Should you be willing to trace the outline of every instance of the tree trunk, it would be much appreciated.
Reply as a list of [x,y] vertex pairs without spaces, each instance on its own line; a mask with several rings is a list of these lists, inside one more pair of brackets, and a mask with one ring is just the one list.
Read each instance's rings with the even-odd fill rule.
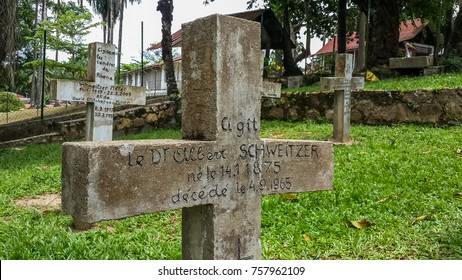
[[[43,65],[42,64],[39,70],[38,68],[37,79],[37,86],[36,88],[37,92],[36,97],[37,95],[36,105],[38,105],[42,107],[46,105],[42,103],[42,99],[43,101],[42,95],[46,93],[41,89],[44,89],[43,84],[45,79],[44,74],[42,70]],[[47,2],[46,0],[42,0],[42,14],[40,22],[47,20]],[[39,52],[39,56],[38,56],[41,62],[44,63],[44,57],[43,48],[45,48],[45,38],[43,38],[42,44],[40,49]]]
[[346,32],[347,34],[346,27],[346,22],[347,18],[346,9],[346,0],[339,0],[338,3],[338,44],[338,53],[342,54],[346,52]]
[[158,2],[157,11],[160,11],[162,15],[161,21],[162,23],[162,39],[161,43],[162,47],[162,56],[165,66],[166,77],[167,85],[167,95],[178,93],[178,90],[175,76],[174,67],[173,57],[172,52],[172,43],[171,28],[173,17],[173,0],[159,0]]
[[[57,7],[55,16],[57,21],[60,14],[59,13],[60,6],[61,4],[61,0],[57,0]],[[55,62],[57,63],[59,60],[59,51],[57,48],[55,51]],[[58,29],[56,29],[56,39],[59,40],[60,34]],[[57,70],[55,67],[54,73],[54,77],[56,80],[57,76]],[[72,58],[74,58],[73,56]]]
[[393,0],[379,1],[372,1],[371,18],[372,25],[367,46],[369,59],[368,57],[367,63],[369,68],[376,66],[389,65],[389,58],[396,57],[398,56],[399,48],[399,34],[400,16],[399,18],[400,5],[399,1]]
[[[444,19],[443,23],[442,24],[442,32],[444,40],[443,45],[443,47],[446,51],[450,35],[452,31],[453,20],[453,16],[454,10],[455,7],[452,7],[445,10]],[[446,52],[445,51],[445,54],[446,56]]]
[[117,61],[116,80],[116,84],[120,84],[120,74],[121,65],[122,45],[123,28],[124,12],[124,8],[126,4],[126,0],[121,0],[120,14],[119,23],[118,43]]
[[15,86],[14,78],[15,54],[16,48],[18,27],[17,14],[17,1],[13,0],[7,0],[6,3],[0,6],[0,76],[2,73],[3,68],[10,82],[10,87],[13,91]]
[[305,24],[306,30],[306,43],[305,41],[306,49],[306,56],[304,57],[308,57],[311,53],[311,13],[309,0],[305,0],[304,5],[305,10],[306,26]]
[[[31,78],[31,87],[30,92],[31,104],[32,106],[36,106],[37,96],[37,91],[38,93],[37,86],[37,75],[38,71],[36,67],[34,66],[32,71]],[[36,27],[38,26],[39,18],[39,4],[40,0],[36,0],[35,3],[35,15],[33,31],[33,35],[35,35],[36,31]],[[34,54],[33,56],[34,60],[38,60],[39,56],[39,52],[38,52],[36,43],[34,40],[33,44]]]
[[[370,68],[377,66],[389,65],[389,58],[398,56],[399,46],[399,35],[400,11],[402,4],[402,0],[370,0],[371,6],[370,29],[367,40],[367,67]],[[368,13],[368,0],[351,0],[356,4],[357,4],[364,13]]]
[[[40,69],[34,69],[35,72],[36,70],[35,88],[33,84],[33,86],[35,91],[35,105],[36,107],[40,106],[44,106],[44,104],[41,104],[42,97],[43,91],[42,93],[43,73]],[[40,20],[37,24],[39,24],[43,21],[47,19],[47,5],[46,0],[42,0],[42,8]],[[38,50],[36,54],[37,58],[43,61],[43,49],[44,45],[42,43],[40,50]]]
[[459,9],[459,11],[455,19],[452,30],[451,34],[450,34],[446,50],[445,51],[445,57],[454,55],[458,56],[462,56],[462,9]]
[[304,0],[305,18],[306,22],[305,26],[306,30],[306,34],[305,49],[303,49],[294,59],[296,64],[297,63],[301,61],[311,55],[311,50],[310,52],[311,46],[311,16],[310,5],[309,0]]
[[365,65],[366,49],[365,41],[366,37],[366,24],[367,18],[365,13],[361,12],[360,11],[359,32],[359,37],[358,46],[359,44],[358,55],[356,56],[355,67],[355,72],[358,72],[364,70]]
[[283,51],[284,55],[283,62],[285,70],[284,75],[287,76],[299,76],[303,75],[303,74],[296,64],[292,54],[291,42],[290,37],[291,32],[290,31],[290,21],[289,10],[286,4],[284,8],[283,23],[285,31],[283,34]]
[[113,12],[114,14],[113,7],[113,2],[117,0],[109,0],[108,6],[107,25],[107,38],[106,42],[110,44],[114,43],[113,42],[113,30],[114,26],[113,21]]
[[103,43],[107,43],[107,24],[105,25],[103,25]]

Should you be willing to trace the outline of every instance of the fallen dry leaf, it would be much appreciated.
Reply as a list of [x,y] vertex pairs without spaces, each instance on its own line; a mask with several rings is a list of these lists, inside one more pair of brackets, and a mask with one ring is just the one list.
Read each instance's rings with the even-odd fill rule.
[[462,196],[462,192],[458,192],[460,193],[454,193],[454,196],[457,197]]
[[427,219],[429,217],[426,215],[421,215],[423,216],[419,216],[416,218],[415,219],[412,223],[412,225],[416,224],[416,223]]
[[279,133],[281,134],[273,134],[271,135],[273,139],[274,138],[286,138],[285,135],[286,134],[281,133],[283,134]]
[[379,203],[384,203],[391,199],[397,199],[402,193],[402,192],[398,194],[393,194],[378,201],[376,202]]
[[370,227],[374,225],[374,223],[368,220],[364,219],[354,221],[350,220],[347,219],[347,224],[348,222],[349,226],[359,229],[364,229]]
[[390,197],[386,197],[376,202],[379,203],[384,203],[388,201],[391,197],[389,196]]
[[303,237],[305,241],[310,241],[313,239],[307,234],[303,234]]
[[298,202],[300,199],[297,195],[293,194],[288,193],[290,194],[284,194],[281,196],[285,199],[290,201],[291,202]]

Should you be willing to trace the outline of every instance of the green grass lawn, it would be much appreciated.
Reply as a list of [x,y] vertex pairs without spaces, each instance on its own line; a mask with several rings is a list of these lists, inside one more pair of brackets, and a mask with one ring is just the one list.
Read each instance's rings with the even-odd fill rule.
[[[447,73],[445,74],[428,76],[406,77],[402,77],[377,81],[366,81],[365,85],[364,90],[400,90],[431,89],[453,88],[457,88],[461,87],[462,83],[462,73]],[[316,92],[320,90],[319,83],[311,86],[294,89],[286,89],[282,91],[289,92]]]
[[[356,144],[349,146],[334,146],[334,191],[264,197],[262,203],[262,247],[264,259],[462,259],[462,126],[435,128],[411,125],[390,126],[352,126],[351,134]],[[60,192],[61,144],[27,146],[22,148],[0,149],[0,259],[181,259],[181,211],[171,211],[114,221],[97,223],[90,231],[74,232],[71,227],[72,219],[56,208],[23,207],[15,204],[18,199]],[[306,122],[293,122],[263,121],[262,126],[262,137],[326,140],[332,135],[332,125]],[[129,138],[179,138],[181,132],[177,129],[146,132]],[[352,225],[366,227],[359,230]]]

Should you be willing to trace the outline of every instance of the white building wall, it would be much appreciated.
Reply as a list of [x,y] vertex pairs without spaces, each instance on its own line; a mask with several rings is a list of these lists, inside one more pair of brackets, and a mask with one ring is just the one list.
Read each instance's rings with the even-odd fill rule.
[[[163,66],[148,68],[144,70],[143,82],[147,89],[147,96],[156,96],[165,95],[167,91],[167,87],[165,71],[165,66],[161,65]],[[139,70],[124,74],[124,84],[127,85],[137,86],[141,86],[141,70]],[[182,84],[182,68],[181,61],[176,61],[174,65],[175,71],[175,75],[177,83],[178,88],[181,92]]]

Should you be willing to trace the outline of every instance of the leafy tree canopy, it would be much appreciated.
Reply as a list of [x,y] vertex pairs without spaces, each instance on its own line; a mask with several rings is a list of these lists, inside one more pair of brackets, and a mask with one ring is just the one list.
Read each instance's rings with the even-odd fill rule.
[[[57,51],[65,54],[66,60],[62,61],[57,61],[47,60],[47,68],[51,69],[54,74],[55,78],[65,78],[82,79],[86,76],[87,56],[87,46],[83,42],[86,35],[90,33],[90,29],[100,24],[98,23],[92,23],[92,16],[86,8],[78,6],[72,2],[69,2],[58,5],[51,5],[50,7],[53,11],[55,16],[43,22],[38,28],[33,37],[25,37],[32,42],[37,51],[43,49],[43,40],[44,32],[47,31],[47,49]],[[41,62],[33,60],[25,64],[27,66],[36,67]]]

